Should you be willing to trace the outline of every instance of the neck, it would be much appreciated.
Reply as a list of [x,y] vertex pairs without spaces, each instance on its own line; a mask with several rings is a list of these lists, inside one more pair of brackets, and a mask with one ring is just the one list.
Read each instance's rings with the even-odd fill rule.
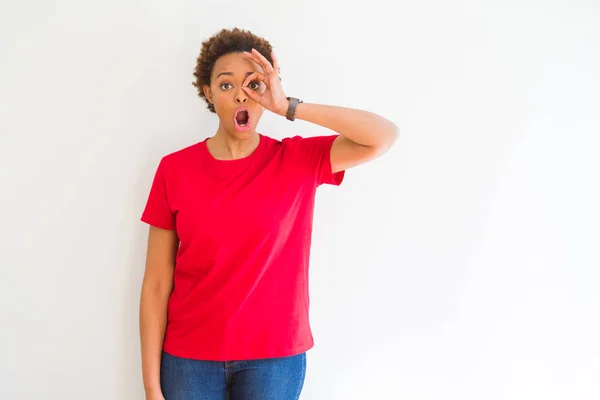
[[260,136],[257,131],[245,132],[240,132],[239,135],[231,135],[223,130],[219,129],[214,136],[207,140],[207,146],[216,159],[233,160],[243,158],[248,156],[256,150],[260,142]]

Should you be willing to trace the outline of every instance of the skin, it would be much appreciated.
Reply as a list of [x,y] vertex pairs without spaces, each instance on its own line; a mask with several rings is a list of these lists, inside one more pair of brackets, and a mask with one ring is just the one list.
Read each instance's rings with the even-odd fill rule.
[[142,371],[144,387],[146,394],[146,400],[164,400],[160,386],[160,364],[162,356],[162,346],[166,328],[168,299],[173,288],[173,274],[175,266],[175,258],[179,240],[175,230],[166,230],[150,226],[147,247],[145,272],[142,285],[140,307],[140,333],[142,360]]
[[[248,97],[247,91],[242,90],[242,84],[246,85],[246,90],[254,92],[259,95],[265,92],[267,86],[255,79],[247,80],[248,74],[263,71],[260,65],[238,53],[233,53],[222,56],[216,61],[211,74],[211,84],[203,87],[207,100],[214,105],[215,111],[219,119],[219,126],[215,135],[207,140],[207,146],[214,158],[226,160],[244,158],[255,150],[259,142],[259,136],[256,129],[266,107]],[[235,113],[241,107],[247,107],[249,111],[251,129],[247,132],[240,132],[236,130],[234,122]]]
[[[252,52],[233,53],[222,56],[216,61],[211,74],[211,83],[202,87],[207,99],[213,105],[220,122],[216,134],[207,140],[208,151],[217,159],[232,160],[248,156],[257,148],[260,140],[256,129],[265,109],[285,118],[289,103],[279,77],[280,68],[276,56],[272,53],[273,64],[253,48]],[[169,296],[173,288],[173,272],[175,265],[175,257],[179,242],[176,231],[162,229],[151,226],[149,230],[145,275],[143,281],[140,308],[140,332],[142,352],[142,371],[147,400],[164,400],[160,387],[160,366],[162,347],[166,324],[166,313]],[[333,143],[331,151],[332,172],[336,172],[348,169],[375,159],[389,150],[398,138],[399,130],[395,124],[379,115],[361,110],[335,106],[301,102],[296,109],[296,119],[305,120],[332,130],[340,134]],[[236,130],[234,120],[235,112],[241,107],[248,107],[251,127],[246,133]]]

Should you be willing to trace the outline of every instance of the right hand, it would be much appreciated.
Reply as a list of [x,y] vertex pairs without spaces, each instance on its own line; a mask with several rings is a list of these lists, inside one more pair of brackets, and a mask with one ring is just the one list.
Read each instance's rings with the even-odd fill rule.
[[165,400],[165,399],[161,391],[157,391],[159,392],[147,392],[146,395],[146,400]]

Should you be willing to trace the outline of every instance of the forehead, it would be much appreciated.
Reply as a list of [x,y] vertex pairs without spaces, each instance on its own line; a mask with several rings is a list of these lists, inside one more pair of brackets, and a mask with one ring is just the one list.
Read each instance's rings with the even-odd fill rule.
[[235,76],[239,75],[245,77],[247,72],[252,72],[256,71],[263,72],[263,71],[259,64],[249,59],[241,53],[229,53],[231,54],[224,55],[218,58],[213,67],[212,76],[213,79],[222,72],[231,72]]

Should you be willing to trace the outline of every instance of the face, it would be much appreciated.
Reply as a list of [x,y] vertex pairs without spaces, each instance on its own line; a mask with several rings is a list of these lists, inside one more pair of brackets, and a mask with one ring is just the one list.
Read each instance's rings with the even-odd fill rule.
[[[214,106],[220,121],[219,129],[231,136],[239,138],[249,138],[254,132],[264,110],[263,106],[251,99],[241,88],[243,83],[248,75],[256,71],[263,72],[262,68],[255,62],[244,57],[242,53],[231,53],[218,58],[213,68],[210,86],[205,85],[203,89],[207,98]],[[259,81],[249,82],[247,87],[260,93],[265,91],[265,85]]]

